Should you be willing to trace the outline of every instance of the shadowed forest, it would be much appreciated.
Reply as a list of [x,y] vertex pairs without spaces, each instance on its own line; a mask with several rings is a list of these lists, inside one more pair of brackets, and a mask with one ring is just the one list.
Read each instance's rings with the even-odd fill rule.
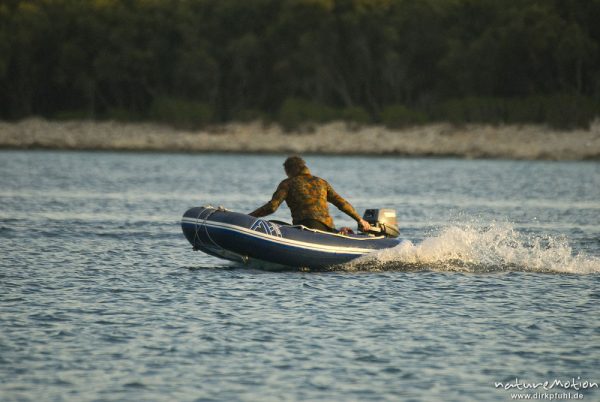
[[559,128],[587,127],[600,112],[600,0],[186,0],[176,1],[142,0],[2,0],[0,7],[0,119],[15,120],[37,115],[52,119],[113,119],[125,121],[154,121],[192,128],[218,123],[261,119],[293,130],[305,124],[342,120],[358,124],[383,124],[391,128],[442,121],[457,123],[543,123]]

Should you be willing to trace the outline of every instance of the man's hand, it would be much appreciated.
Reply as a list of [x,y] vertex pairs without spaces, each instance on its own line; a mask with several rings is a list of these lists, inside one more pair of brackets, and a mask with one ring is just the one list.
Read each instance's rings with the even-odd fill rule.
[[369,231],[371,227],[369,223],[366,220],[362,219],[358,222],[359,229],[363,232],[365,232],[365,233]]
[[338,233],[344,235],[354,234],[354,232],[351,228],[347,227],[341,227]]

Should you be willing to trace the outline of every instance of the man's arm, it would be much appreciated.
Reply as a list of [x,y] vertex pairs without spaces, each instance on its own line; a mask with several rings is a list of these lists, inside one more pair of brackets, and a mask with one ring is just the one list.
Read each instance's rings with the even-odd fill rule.
[[334,190],[328,182],[327,184],[327,200],[334,205],[340,210],[348,215],[354,219],[358,224],[361,230],[367,232],[370,228],[369,223],[362,219],[362,218],[356,211],[350,203],[349,203]]
[[361,218],[351,204],[349,203],[334,190],[328,182],[327,187],[327,201],[331,203],[337,207],[337,208],[351,217],[358,222],[362,219]]
[[250,215],[256,217],[262,217],[271,214],[277,210],[280,205],[285,199],[287,196],[288,188],[286,179],[280,183],[272,197],[270,201],[265,204],[249,214]]

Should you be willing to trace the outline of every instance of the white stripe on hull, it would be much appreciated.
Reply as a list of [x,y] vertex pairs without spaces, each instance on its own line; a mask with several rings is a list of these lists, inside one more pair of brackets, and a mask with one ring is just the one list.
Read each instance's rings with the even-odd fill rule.
[[[303,242],[295,240],[278,237],[255,231],[236,225],[229,224],[221,222],[209,221],[195,218],[183,217],[182,222],[214,228],[225,229],[278,244],[312,250],[338,254],[338,253],[362,255],[376,251],[379,249],[372,249],[352,247],[342,247]],[[355,239],[358,240],[365,240],[363,239]]]

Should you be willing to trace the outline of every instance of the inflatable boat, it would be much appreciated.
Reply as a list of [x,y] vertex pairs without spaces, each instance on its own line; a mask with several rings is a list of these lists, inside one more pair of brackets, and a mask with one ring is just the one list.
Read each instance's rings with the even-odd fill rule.
[[345,234],[326,232],[297,225],[292,225],[277,221],[268,220],[230,211],[220,207],[205,206],[192,208],[185,212],[181,222],[183,233],[195,250],[199,250],[214,256],[232,261],[279,267],[290,267],[323,268],[345,263],[375,251],[396,246],[400,243],[393,210],[366,210],[364,218],[372,224],[373,234]]

